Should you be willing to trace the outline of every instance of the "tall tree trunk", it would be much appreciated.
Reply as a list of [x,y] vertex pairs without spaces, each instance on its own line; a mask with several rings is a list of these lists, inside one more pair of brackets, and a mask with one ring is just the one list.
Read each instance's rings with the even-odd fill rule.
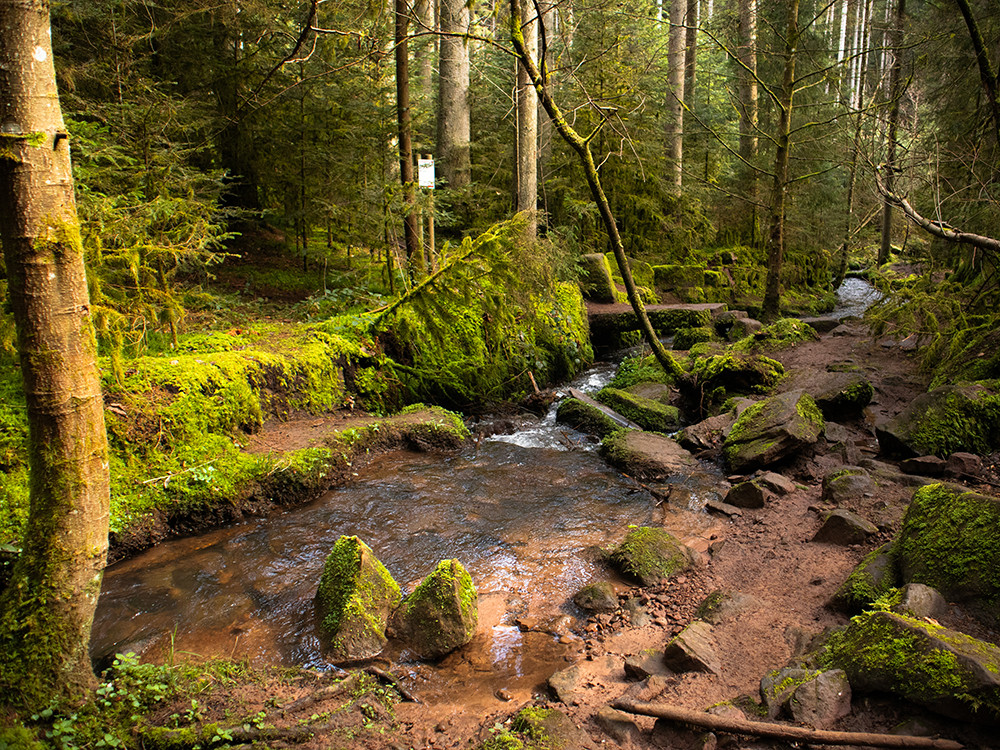
[[1000,84],[990,65],[988,52],[980,29],[972,13],[968,0],[956,0],[967,26],[976,55],[980,76],[993,124],[994,133],[997,141],[997,145],[1000,146]]
[[684,71],[686,32],[683,27],[686,10],[686,0],[671,0],[669,12],[668,60],[670,93],[667,103],[667,130],[668,152],[671,163],[671,178],[675,188],[680,191],[683,181],[683,134],[684,112],[684,88],[685,80]]
[[756,246],[761,240],[760,221],[758,211],[758,189],[757,174],[754,166],[758,149],[758,116],[757,52],[756,48],[757,28],[757,0],[738,0],[738,36],[737,55],[739,63],[738,79],[739,127],[739,153],[741,160],[739,171],[743,185],[743,192],[747,197],[749,209],[746,232],[749,242]]
[[783,263],[784,245],[785,204],[789,180],[789,163],[791,120],[793,106],[796,53],[799,33],[798,26],[799,0],[789,0],[786,7],[786,24],[782,86],[778,104],[779,120],[776,138],[776,150],[771,202],[771,221],[768,242],[767,273],[761,317],[767,323],[778,318],[780,311],[780,280]]
[[[537,177],[538,97],[534,86],[524,66],[518,65],[517,70],[517,144],[516,199],[515,210],[519,212],[528,211],[531,216],[526,232],[533,239],[537,234]],[[526,52],[533,60],[538,58],[538,21],[533,4],[522,8],[519,22]]]
[[684,90],[687,104],[689,108],[693,108],[694,102],[696,78],[699,12],[699,0],[687,0],[687,4],[685,16],[686,29],[685,50],[685,79]]
[[423,34],[414,40],[413,58],[417,66],[418,110],[418,145],[422,144],[421,135],[433,136],[432,132],[424,134],[421,129],[422,124],[434,125],[433,121],[428,122],[423,118],[432,116],[435,100],[435,92],[433,82],[434,66],[439,37],[434,32],[438,30],[436,0],[416,0],[413,4],[413,15],[416,26],[416,32]]
[[102,398],[72,179],[69,144],[60,109],[52,59],[49,8],[47,0],[0,0],[0,176],[0,233],[16,327],[29,424],[30,507],[22,550],[9,584],[0,597],[0,702],[22,706],[43,706],[53,697],[76,698],[96,683],[89,657],[90,632],[107,555],[109,500],[108,455]]
[[468,39],[449,35],[468,33],[471,21],[471,6],[464,0],[440,0],[440,27],[442,34],[440,41],[439,82],[439,99],[437,129],[437,152],[440,163],[440,176],[447,188],[460,189],[467,187],[471,181],[470,130],[471,115],[469,97],[470,75],[470,51]]
[[[888,45],[888,52],[893,55],[890,71],[889,91],[890,103],[887,134],[888,148],[884,172],[885,185],[887,193],[893,193],[895,189],[895,177],[897,150],[897,133],[902,92],[901,85],[903,26],[905,11],[905,0],[897,0],[895,20],[890,31],[890,39]],[[883,199],[881,240],[877,263],[880,267],[888,262],[891,250],[892,205],[888,199]]]
[[536,91],[545,110],[559,134],[580,159],[591,194],[596,203],[625,286],[629,301],[638,319],[643,337],[664,370],[678,379],[684,379],[685,373],[659,340],[650,322],[634,281],[615,219],[601,184],[599,174],[590,149],[590,139],[582,137],[568,122],[553,99],[527,43],[521,23],[517,19],[522,18],[520,0],[509,0],[511,11],[511,39],[519,62]]
[[409,75],[409,55],[407,38],[409,18],[406,0],[394,0],[395,26],[395,55],[398,137],[399,144],[400,176],[403,190],[404,210],[404,238],[410,274],[415,273],[418,269],[413,266],[421,263],[420,234],[416,209],[416,189],[414,181]]

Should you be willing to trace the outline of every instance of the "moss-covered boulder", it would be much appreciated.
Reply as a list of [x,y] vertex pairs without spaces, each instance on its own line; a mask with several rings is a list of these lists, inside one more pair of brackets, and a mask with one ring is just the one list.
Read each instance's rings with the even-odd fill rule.
[[678,408],[622,390],[608,387],[603,389],[597,394],[596,399],[646,430],[661,432],[671,432],[677,430],[680,426],[680,414]]
[[605,437],[622,428],[613,418],[593,404],[588,403],[582,400],[570,397],[563,400],[559,403],[556,413],[556,421],[579,431],[601,438]]
[[914,493],[895,543],[895,549],[902,579],[906,583],[916,582],[932,586],[949,600],[965,602],[986,619],[995,624],[1000,623],[1000,499],[941,484],[932,484],[919,489]]
[[690,350],[695,344],[714,340],[715,336],[714,329],[710,326],[704,326],[693,328],[683,328],[677,331],[675,335],[672,347],[675,350]]
[[834,603],[849,613],[857,613],[871,606],[874,601],[898,585],[899,577],[898,568],[891,543],[887,543],[868,554],[854,569],[834,595]]
[[457,559],[442,560],[432,573],[426,577],[402,603],[393,618],[393,634],[401,638],[424,659],[437,659],[468,643],[475,634],[478,623],[478,595],[470,575]]
[[611,581],[598,581],[586,585],[573,596],[573,602],[582,609],[593,612],[609,612],[617,610],[619,606],[617,593]]
[[874,394],[874,387],[860,372],[826,372],[817,374],[805,388],[814,399],[826,419],[848,418],[859,415],[870,402]]
[[[750,352],[756,350],[775,350],[792,346],[805,341],[817,340],[820,336],[811,326],[799,319],[793,318],[782,318],[768,325],[759,327],[753,326],[734,344],[733,348],[738,351]],[[740,331],[738,320],[734,331]]]
[[[668,290],[676,290],[689,287],[701,287],[705,285],[706,279],[706,273],[704,267],[699,265],[675,265],[661,265],[653,266],[652,269],[657,287]],[[718,273],[713,277],[713,281],[718,281]]]
[[620,363],[614,377],[607,386],[623,390],[629,390],[635,385],[653,383],[669,386],[673,384],[674,379],[658,362],[652,354],[644,356],[633,356],[624,358]]
[[865,468],[854,466],[842,466],[830,472],[824,476],[822,484],[822,501],[838,506],[857,500],[866,495],[874,493],[877,488],[877,483]]
[[671,438],[656,433],[634,430],[618,430],[602,440],[601,455],[612,465],[630,476],[648,480],[661,480],[678,475],[687,476],[701,470],[698,462],[690,453]]
[[983,455],[1000,448],[1000,381],[982,381],[936,388],[915,398],[898,416],[875,428],[881,449],[889,455],[905,457],[933,454],[943,458],[959,450]]
[[773,464],[816,442],[823,430],[824,422],[822,415],[810,396],[802,391],[791,391],[761,401],[746,409],[737,420],[726,437],[723,449],[726,463],[733,472],[742,473]]
[[705,394],[710,396],[716,403],[720,403],[732,394],[759,394],[764,393],[777,384],[784,373],[784,367],[777,361],[761,355],[727,352],[719,355],[695,358],[692,367],[692,373],[697,379]]
[[605,256],[600,253],[583,254],[580,259],[581,281],[584,297],[595,302],[604,303],[615,303],[615,287],[612,277],[611,268]]
[[610,562],[623,574],[638,581],[642,586],[650,586],[668,580],[676,574],[692,565],[695,559],[693,551],[664,529],[655,527],[635,527],[630,530],[620,545],[612,551],[609,557]]
[[1000,719],[1000,648],[962,633],[928,622],[885,611],[875,611],[856,616],[846,628],[833,634],[824,646],[819,660],[826,666],[844,669],[854,691],[891,693],[953,718],[994,722]]
[[398,605],[402,596],[399,586],[367,545],[355,536],[342,536],[334,545],[326,560],[315,600],[320,632],[330,658],[335,661],[346,661],[371,657],[379,653],[386,643],[386,624],[391,613]]

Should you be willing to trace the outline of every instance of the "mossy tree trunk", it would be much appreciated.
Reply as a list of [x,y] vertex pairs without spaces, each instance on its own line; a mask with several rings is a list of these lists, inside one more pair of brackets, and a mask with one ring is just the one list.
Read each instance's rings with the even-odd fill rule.
[[[900,100],[903,94],[901,79],[902,72],[903,38],[903,27],[905,12],[905,0],[896,0],[894,25],[889,30],[888,50],[892,57],[889,80],[889,103],[886,166],[884,172],[887,192],[894,193],[894,188],[898,143],[897,133],[900,114]],[[880,267],[888,262],[891,251],[891,244],[893,205],[889,199],[883,199],[881,237],[877,263]]]
[[799,0],[789,0],[786,7],[786,24],[783,77],[780,95],[776,100],[779,112],[778,130],[775,136],[776,150],[770,210],[771,214],[770,232],[768,240],[767,273],[761,316],[764,321],[771,322],[778,318],[780,311],[780,279],[783,263],[784,248],[785,206],[789,181],[789,159],[791,140],[791,123],[795,78],[796,52],[799,34],[798,23]]
[[51,48],[48,0],[0,0],[0,201],[0,232],[16,326],[29,425],[30,507],[22,551],[9,584],[0,597],[0,702],[22,707],[43,706],[52,697],[76,698],[95,683],[88,652],[91,626],[106,560],[109,504],[108,457],[101,390],[73,188],[68,140],[57,95]]
[[559,134],[577,155],[583,167],[588,186],[598,208],[626,289],[629,301],[639,321],[642,334],[657,360],[664,370],[679,379],[685,377],[684,371],[663,346],[652,327],[633,279],[616,222],[606,195],[601,184],[599,174],[590,147],[590,141],[597,135],[598,129],[584,138],[569,123],[554,100],[534,57],[529,51],[520,22],[522,12],[520,0],[509,0],[511,37],[516,57],[537,92],[539,100]]

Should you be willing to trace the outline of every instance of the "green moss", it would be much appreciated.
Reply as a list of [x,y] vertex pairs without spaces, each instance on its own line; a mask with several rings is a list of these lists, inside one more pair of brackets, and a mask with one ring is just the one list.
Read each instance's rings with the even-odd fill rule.
[[957,451],[966,451],[985,455],[1000,447],[1000,381],[984,381],[953,388],[944,398],[930,405],[923,413],[916,415],[909,441],[911,447],[919,453],[946,456]]
[[556,421],[571,427],[582,432],[599,437],[604,437],[620,429],[620,425],[603,412],[591,405],[574,398],[565,398],[558,405],[556,415]]
[[994,621],[1000,620],[1000,500],[972,492],[961,492],[942,484],[920,487],[914,494],[896,541],[895,547],[905,581],[923,583],[936,589],[948,598],[974,600],[985,606]]
[[597,394],[596,399],[631,421],[639,425],[642,429],[661,432],[668,432],[678,429],[680,425],[680,417],[679,410],[675,407],[614,388],[608,387],[603,389]]
[[614,377],[607,387],[622,390],[641,383],[659,383],[667,385],[673,384],[673,379],[656,360],[653,355],[646,356],[628,357],[621,361]]
[[836,602],[851,612],[858,612],[872,605],[880,597],[894,590],[898,582],[898,567],[892,549],[892,543],[887,543],[869,553],[853,570],[834,596]]
[[795,345],[805,341],[817,340],[819,336],[811,326],[796,318],[782,318],[767,326],[759,331],[736,342],[730,347],[732,351],[747,353],[763,350],[775,350]]
[[671,578],[676,573],[690,566],[691,558],[684,546],[665,529],[654,527],[634,527],[628,533],[623,541],[610,555],[610,560],[621,572],[638,580],[644,585],[648,585]]
[[691,371],[707,394],[721,388],[726,395],[720,394],[715,400],[721,402],[731,394],[756,394],[765,393],[777,384],[784,374],[784,369],[780,362],[761,355],[751,354],[742,354],[728,351],[721,355],[693,357]]
[[37,737],[34,732],[23,726],[14,726],[8,727],[0,726],[0,750],[45,750],[45,746]]
[[677,331],[674,338],[673,345],[673,349],[678,350],[690,350],[693,346],[697,344],[711,341],[715,339],[715,333],[713,328],[709,326],[703,326],[695,328],[684,328]]

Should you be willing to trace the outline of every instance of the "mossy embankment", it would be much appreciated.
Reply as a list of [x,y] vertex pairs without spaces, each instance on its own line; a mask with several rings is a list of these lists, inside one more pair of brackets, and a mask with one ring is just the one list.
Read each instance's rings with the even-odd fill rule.
[[[512,270],[523,267],[507,227],[462,244],[453,261],[419,295],[410,293],[373,312],[351,312],[316,322],[261,320],[239,328],[227,327],[181,335],[174,350],[102,361],[105,412],[111,455],[112,497],[110,523],[113,557],[121,557],[170,535],[190,532],[273,507],[310,498],[342,479],[367,455],[399,447],[455,449],[467,435],[461,416],[440,406],[470,410],[521,396],[533,388],[570,377],[592,361],[585,312],[578,287],[542,273],[516,275]],[[27,422],[16,359],[7,353],[0,367],[0,544],[17,546],[28,514]],[[250,451],[247,444],[268,424],[304,414],[335,422],[334,415],[350,413],[342,429],[326,428],[323,441],[299,450]],[[461,286],[476,275],[472,289]]]

